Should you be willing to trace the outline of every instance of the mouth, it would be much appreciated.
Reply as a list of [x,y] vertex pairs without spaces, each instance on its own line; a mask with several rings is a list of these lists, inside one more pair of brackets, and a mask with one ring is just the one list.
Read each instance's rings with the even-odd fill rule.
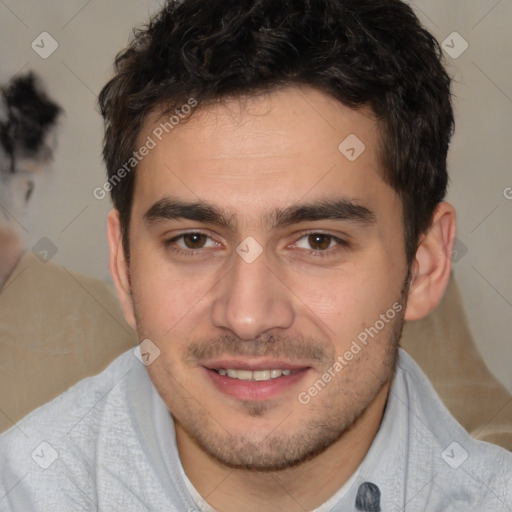
[[226,395],[241,400],[263,401],[278,397],[290,390],[306,377],[311,369],[309,366],[296,365],[275,361],[270,362],[260,361],[219,361],[202,367],[217,390]]
[[225,369],[214,370],[220,375],[235,379],[246,381],[258,381],[256,382],[267,381],[289,375],[298,371],[296,370],[282,369],[254,370],[256,371],[247,370]]

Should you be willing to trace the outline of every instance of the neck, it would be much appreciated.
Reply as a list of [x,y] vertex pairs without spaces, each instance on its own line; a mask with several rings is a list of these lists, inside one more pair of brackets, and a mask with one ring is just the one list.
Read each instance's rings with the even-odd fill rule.
[[391,379],[379,392],[373,401],[352,426],[333,444],[321,454],[297,466],[274,472],[257,472],[230,468],[213,459],[199,447],[178,422],[175,421],[177,443],[181,461],[188,477],[201,496],[218,512],[258,512],[264,509],[279,510],[284,509],[291,512],[302,512],[315,509],[327,500],[350,479],[361,463],[369,450],[381,423],[391,382]]

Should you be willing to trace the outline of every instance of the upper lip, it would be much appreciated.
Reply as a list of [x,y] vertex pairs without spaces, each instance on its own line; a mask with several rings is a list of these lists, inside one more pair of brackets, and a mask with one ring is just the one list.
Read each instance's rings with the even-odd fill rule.
[[297,370],[306,369],[311,367],[305,364],[287,362],[282,360],[255,358],[253,359],[223,359],[212,361],[207,361],[200,364],[204,367],[213,370],[225,369],[246,370],[253,371],[279,369],[282,370]]

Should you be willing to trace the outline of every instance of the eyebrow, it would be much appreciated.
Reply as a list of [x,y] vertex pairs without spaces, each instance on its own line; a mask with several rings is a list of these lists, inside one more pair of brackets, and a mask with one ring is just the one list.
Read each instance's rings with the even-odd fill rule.
[[[305,221],[311,221],[330,220],[355,222],[363,226],[368,226],[376,222],[375,213],[366,207],[346,198],[334,197],[311,202],[295,204],[281,209],[277,208],[264,215],[264,222],[271,229],[287,226]],[[151,224],[166,220],[179,220],[186,219],[206,223],[210,223],[229,230],[233,232],[237,231],[236,215],[212,204],[201,202],[188,202],[177,198],[165,197],[152,205],[143,216],[145,222]]]

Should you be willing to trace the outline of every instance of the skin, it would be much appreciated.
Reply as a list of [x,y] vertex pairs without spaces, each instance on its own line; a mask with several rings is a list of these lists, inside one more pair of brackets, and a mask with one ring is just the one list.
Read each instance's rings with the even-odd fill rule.
[[[310,510],[322,504],[347,481],[364,458],[379,428],[393,375],[403,319],[418,319],[429,313],[440,301],[448,280],[455,227],[454,209],[446,202],[438,206],[430,230],[422,237],[411,271],[410,288],[404,289],[408,268],[405,257],[401,201],[394,190],[381,179],[378,154],[379,128],[369,108],[355,111],[313,88],[289,88],[241,100],[233,99],[200,109],[161,141],[138,165],[130,229],[130,263],[122,251],[120,222],[115,209],[108,217],[110,268],[127,321],[137,330],[140,340],[149,339],[160,349],[160,356],[147,368],[151,379],[173,415],[180,458],[190,480],[205,499],[218,511]],[[241,399],[229,396],[213,385],[204,366],[223,357],[253,363],[270,358],[307,368],[295,383],[269,399]],[[372,212],[370,223],[351,219],[304,220],[274,228],[265,222],[268,212],[304,203],[342,197]],[[153,205],[166,197],[218,206],[237,224],[235,231],[209,222],[185,219],[144,218]],[[299,403],[298,393],[308,390],[350,347],[353,340],[397,302],[404,307],[308,404]],[[349,134],[356,134],[367,148],[351,163],[337,148]],[[255,239],[263,251],[251,264],[244,260],[235,249],[248,237]],[[148,117],[139,135],[138,148],[159,123],[157,114]],[[308,232],[338,237],[344,244],[328,237],[308,237]],[[180,234],[198,232],[208,235],[176,239]]]

